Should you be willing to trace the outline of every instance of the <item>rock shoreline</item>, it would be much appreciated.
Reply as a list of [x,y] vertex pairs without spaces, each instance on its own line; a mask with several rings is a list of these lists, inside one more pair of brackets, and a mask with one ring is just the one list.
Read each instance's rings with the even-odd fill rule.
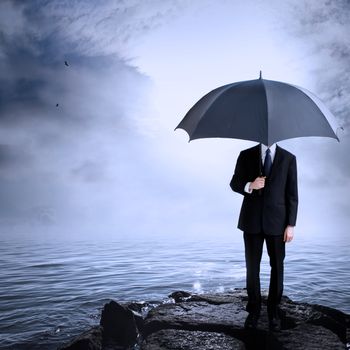
[[263,307],[257,330],[244,330],[244,322],[248,314],[245,310],[247,299],[246,289],[237,288],[229,292],[198,294],[181,291],[172,292],[163,303],[141,302],[119,303],[112,300],[104,306],[101,316],[100,325],[91,328],[57,350],[191,350],[262,349],[275,350],[283,349],[290,350],[350,349],[350,316],[336,309],[316,304],[295,302],[284,295],[280,306],[283,313],[282,322],[282,330],[273,332],[268,329],[268,320],[266,310],[266,291],[263,297]]

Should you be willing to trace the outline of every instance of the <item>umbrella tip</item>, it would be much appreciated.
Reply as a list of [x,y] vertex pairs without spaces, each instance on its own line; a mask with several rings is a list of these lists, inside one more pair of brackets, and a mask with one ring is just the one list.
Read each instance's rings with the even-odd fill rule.
[[262,71],[260,69],[259,79],[262,79]]
[[343,126],[339,126],[339,128],[338,126],[335,133],[336,135],[336,137],[338,141],[339,143],[340,141],[338,134],[339,129],[343,131],[345,130]]

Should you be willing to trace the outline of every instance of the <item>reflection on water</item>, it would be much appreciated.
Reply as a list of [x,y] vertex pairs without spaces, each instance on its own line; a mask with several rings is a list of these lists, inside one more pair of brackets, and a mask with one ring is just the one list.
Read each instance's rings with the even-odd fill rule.
[[[243,240],[239,233],[229,238],[195,240],[166,238],[149,240],[127,239],[119,241],[71,241],[63,239],[41,240],[28,240],[10,239],[0,242],[0,262],[2,269],[0,277],[0,348],[19,349],[55,349],[57,345],[86,328],[99,322],[100,311],[106,301],[112,298],[119,301],[134,300],[162,300],[171,292],[178,289],[198,292],[217,291],[221,292],[232,288],[245,286],[245,270]],[[340,309],[350,314],[350,273],[349,242],[336,241],[324,243],[299,239],[288,245],[285,263],[285,287],[284,294],[295,300],[319,303]],[[268,259],[265,248],[261,271],[262,288],[268,288],[269,272]]]

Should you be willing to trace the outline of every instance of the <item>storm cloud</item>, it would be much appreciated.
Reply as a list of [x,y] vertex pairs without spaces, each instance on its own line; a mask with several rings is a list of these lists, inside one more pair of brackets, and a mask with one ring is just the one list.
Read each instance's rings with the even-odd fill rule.
[[310,73],[314,78],[315,84],[315,92],[325,102],[336,117],[339,125],[338,133],[340,140],[340,144],[333,142],[326,142],[322,140],[315,140],[312,147],[300,147],[300,152],[305,163],[309,164],[308,170],[305,175],[305,185],[313,190],[313,198],[310,191],[308,202],[312,203],[311,198],[327,203],[325,213],[318,213],[320,218],[326,219],[332,216],[334,226],[340,231],[345,231],[345,227],[349,224],[348,216],[350,212],[350,205],[347,199],[350,189],[350,159],[349,155],[350,147],[350,73],[349,65],[350,51],[350,6],[349,1],[312,1],[290,2],[285,3],[286,11],[281,11],[282,16],[285,23],[284,30],[305,46],[305,59],[314,63],[309,67]]
[[[128,46],[140,37],[176,13],[176,2],[157,1],[147,6],[139,1],[103,1],[99,2],[73,1],[1,1],[0,8],[0,40],[1,44],[0,61],[1,76],[0,81],[0,220],[3,226],[15,227],[25,225],[34,226],[41,225],[50,226],[65,223],[69,225],[88,226],[92,223],[109,225],[118,221],[131,174],[137,169],[142,148],[143,130],[139,125],[150,110],[148,91],[151,84],[150,79],[138,71],[124,56]],[[137,144],[128,140],[138,138]],[[141,158],[147,158],[147,154],[143,153]],[[1,233],[7,235],[5,228]]]
[[0,235],[6,235],[10,229],[38,228],[47,231],[56,227],[83,232],[118,231],[117,235],[139,232],[183,233],[231,231],[236,225],[241,198],[230,193],[228,185],[239,149],[251,144],[239,142],[232,143],[209,141],[187,143],[173,131],[185,111],[202,95],[210,89],[233,80],[252,78],[245,73],[264,67],[279,78],[293,78],[318,95],[333,112],[344,131],[339,129],[340,144],[330,139],[289,140],[280,144],[297,155],[301,201],[298,227],[302,231],[326,232],[331,228],[343,232],[349,223],[350,206],[345,195],[350,193],[349,123],[350,87],[349,55],[350,7],[348,1],[248,1],[243,3],[232,1],[146,1],[67,1],[25,1],[3,0],[0,5]]

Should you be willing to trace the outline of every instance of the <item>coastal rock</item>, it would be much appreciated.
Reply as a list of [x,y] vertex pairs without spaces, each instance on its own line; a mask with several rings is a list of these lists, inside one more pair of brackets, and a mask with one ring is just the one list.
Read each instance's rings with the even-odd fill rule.
[[243,342],[222,333],[212,332],[192,331],[168,329],[166,330],[161,330],[156,332],[151,335],[143,342],[142,347],[143,350],[157,350],[161,349],[166,350],[202,350],[206,349],[215,350],[244,350],[245,346]]
[[240,306],[245,307],[245,303],[247,300],[247,295],[245,291],[241,288],[236,289],[232,292],[213,293],[197,294],[192,294],[188,292],[182,291],[177,291],[170,294],[169,297],[174,299],[175,302],[194,301],[205,301],[209,303],[214,305],[228,303],[235,303]]
[[162,304],[159,302],[156,304],[151,304],[147,302],[137,303],[139,302],[128,302],[130,303],[125,303],[121,304],[121,305],[130,310],[131,310],[134,316],[135,321],[138,332],[143,332],[144,322],[144,317],[147,315],[148,311],[156,306]]
[[344,344],[340,341],[338,336],[331,331],[321,326],[317,326],[310,324],[303,324],[305,325],[300,325],[292,329],[281,332],[276,334],[277,340],[278,338],[283,345],[283,349],[288,350],[300,350],[304,349],[313,350],[328,349],[337,350],[344,350]]
[[281,306],[285,314],[294,321],[296,326],[301,325],[308,323],[318,326],[322,326],[328,329],[337,335],[344,344],[346,341],[346,332],[350,325],[350,316],[345,314],[338,310],[328,307],[316,304],[311,304],[291,301],[289,298],[285,299]]
[[205,301],[189,301],[172,304],[163,304],[150,311],[145,319],[144,330],[145,335],[155,332],[161,329],[173,328],[177,329],[218,331],[222,332],[229,331],[233,329],[240,330],[243,328],[246,314],[242,307],[233,303],[227,303],[216,305],[211,304]]
[[[245,310],[247,295],[245,289],[237,289],[226,293],[191,294],[183,291],[175,292],[169,296],[178,302],[159,305],[150,311],[144,321],[143,336],[145,340],[142,344],[141,349],[151,349],[149,344],[158,344],[155,349],[177,349],[181,350],[186,347],[184,342],[188,339],[188,349],[191,349],[191,338],[187,337],[183,338],[178,348],[168,346],[169,331],[205,332],[215,334],[219,333],[244,343],[247,349],[293,349],[297,350],[312,349],[344,349],[344,344],[346,340],[346,328],[349,327],[347,316],[340,311],[322,306],[295,302],[284,296],[281,303],[282,325],[282,330],[278,332],[271,332],[268,327],[268,318],[266,310],[267,291],[264,291],[262,300],[263,306],[257,330],[244,330],[244,323],[248,314]],[[157,333],[157,341],[151,336]]]
[[253,330],[244,330],[244,323],[248,314],[245,310],[247,299],[246,289],[237,288],[228,292],[199,294],[182,291],[173,292],[163,303],[149,302],[121,304],[112,301],[104,306],[101,318],[100,327],[96,327],[77,338],[61,350],[102,350],[131,349],[136,345],[139,350],[195,350],[244,349],[251,350],[255,349],[282,350],[344,349],[347,342],[349,342],[350,316],[338,310],[321,305],[295,302],[284,295],[280,304],[282,321],[282,331],[270,331],[268,327],[268,319],[266,310],[267,290],[263,291],[262,300],[263,305],[257,329]]
[[183,291],[176,291],[167,296],[170,298],[172,298],[177,302],[185,301],[192,296],[191,293]]
[[112,300],[107,304],[105,304],[101,317],[100,324],[103,328],[103,338],[112,340],[121,345],[126,346],[131,345],[135,343],[138,335],[138,332],[134,314],[131,310],[124,306]]
[[57,349],[60,350],[101,350],[102,348],[102,329],[100,326],[96,326],[86,331],[80,335],[71,340],[69,343]]

